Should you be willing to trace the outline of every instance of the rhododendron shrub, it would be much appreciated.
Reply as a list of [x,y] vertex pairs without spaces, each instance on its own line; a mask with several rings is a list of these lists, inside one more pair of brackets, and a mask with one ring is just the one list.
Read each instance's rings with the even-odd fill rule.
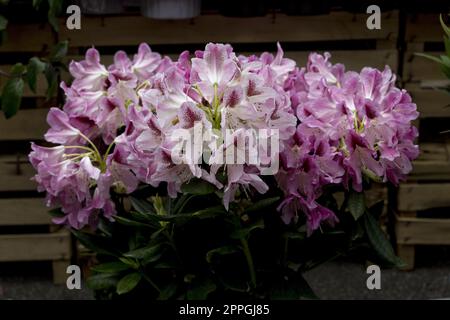
[[[395,87],[395,76],[388,67],[382,71],[366,67],[359,72],[346,71],[343,65],[330,63],[330,54],[311,54],[304,68],[284,56],[280,44],[275,55],[268,53],[250,56],[236,55],[230,45],[208,43],[203,51],[183,52],[176,61],[153,52],[148,45],[142,43],[133,58],[121,51],[115,54],[113,65],[104,66],[97,50],[89,48],[83,61],[69,63],[73,82],[60,84],[67,98],[62,109],[51,108],[47,120],[50,127],[45,135],[46,146],[32,145],[30,160],[37,172],[35,178],[39,191],[46,192],[46,204],[53,209],[54,222],[69,227],[85,246],[97,253],[100,263],[88,283],[102,297],[114,297],[126,293],[163,299],[176,298],[197,299],[232,296],[259,298],[298,298],[312,295],[301,274],[319,262],[363,244],[370,243],[380,259],[391,265],[400,265],[376,220],[382,206],[366,207],[363,193],[373,182],[397,184],[412,170],[411,161],[418,156],[417,131],[410,123],[419,115],[407,92]],[[344,201],[339,206],[334,196],[339,192],[344,195]]]

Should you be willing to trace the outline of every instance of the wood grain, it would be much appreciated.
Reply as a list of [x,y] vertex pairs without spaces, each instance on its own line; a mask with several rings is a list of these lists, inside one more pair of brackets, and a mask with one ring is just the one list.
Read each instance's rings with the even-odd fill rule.
[[48,128],[46,119],[49,109],[43,108],[38,109],[29,109],[21,110],[12,118],[7,120],[2,116],[0,116],[0,141],[29,140],[42,140],[44,135]]
[[408,183],[399,185],[398,196],[398,212],[407,211],[417,211],[435,208],[446,207],[450,207],[450,183],[426,183],[422,184],[416,183]]
[[71,247],[70,242],[70,233],[66,230],[60,231],[62,232],[43,234],[31,234],[9,235],[0,235],[0,262],[15,261],[32,261],[55,260],[65,260],[70,259],[70,252]]

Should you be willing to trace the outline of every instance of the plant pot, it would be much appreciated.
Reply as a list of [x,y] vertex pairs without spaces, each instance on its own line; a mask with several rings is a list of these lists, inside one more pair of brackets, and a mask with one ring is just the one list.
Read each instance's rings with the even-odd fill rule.
[[383,12],[389,11],[398,8],[398,4],[396,1],[388,0],[344,0],[341,5],[343,9],[349,12],[356,13],[367,13],[367,8],[372,5],[376,5],[380,7],[380,11]]
[[219,4],[219,11],[222,15],[232,17],[248,17],[263,16],[268,13],[268,8],[267,1],[263,0],[221,0]]
[[201,9],[201,0],[142,0],[141,5],[141,14],[146,17],[150,18],[159,19],[187,19],[195,17],[200,15]]
[[282,4],[282,11],[288,15],[315,15],[328,14],[330,11],[330,0],[312,0],[304,1],[288,0],[284,0]]
[[87,14],[101,15],[118,14],[123,13],[124,11],[123,5],[121,0],[81,0],[80,2],[82,13]]
[[123,0],[123,6],[126,8],[140,8],[141,6],[141,0]]

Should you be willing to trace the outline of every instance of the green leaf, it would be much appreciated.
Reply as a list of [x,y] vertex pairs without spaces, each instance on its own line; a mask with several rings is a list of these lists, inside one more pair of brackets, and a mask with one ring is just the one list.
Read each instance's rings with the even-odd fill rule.
[[116,257],[120,255],[115,249],[111,248],[112,244],[108,243],[107,239],[94,235],[86,233],[76,230],[71,230],[75,237],[87,248],[93,251],[98,254],[110,255]]
[[61,13],[63,1],[59,0],[48,0],[49,7],[48,14],[47,13],[49,23],[56,32],[60,31],[59,30],[59,21],[58,23],[57,15]]
[[5,85],[2,92],[1,107],[3,111],[6,118],[8,119],[15,115],[19,109],[21,103],[24,87],[24,82],[22,78],[18,76],[14,76],[8,80]]
[[49,99],[54,96],[55,96],[57,89],[58,81],[57,76],[57,72],[54,67],[50,64],[47,64],[44,72],[46,80],[47,80],[47,86],[48,86],[46,95],[48,100]]
[[448,37],[450,37],[450,28],[447,26],[446,25],[443,20],[442,13],[439,18],[440,19],[440,23],[443,29],[447,36]]
[[395,255],[394,251],[390,243],[386,237],[379,224],[369,213],[364,216],[364,226],[370,243],[372,247],[380,258],[392,265],[398,267],[402,267],[405,265],[403,261]]
[[134,289],[138,284],[142,278],[142,274],[136,272],[135,273],[131,273],[123,277],[117,284],[117,293],[120,295],[127,293]]
[[188,214],[178,215],[179,216],[190,216],[195,217],[201,219],[210,218],[215,217],[219,215],[226,214],[227,212],[223,206],[224,205],[220,205],[212,207],[206,209],[200,210],[193,213]]
[[124,253],[124,256],[130,258],[146,260],[160,253],[161,249],[161,244],[156,244],[158,245],[154,245],[134,250]]
[[303,240],[306,238],[306,232],[285,232],[284,234],[283,232],[283,237],[290,239]]
[[445,55],[440,55],[441,60],[443,64],[447,67],[450,67],[450,57],[449,57]]
[[87,285],[90,289],[95,290],[103,290],[111,288],[116,287],[118,280],[114,275],[110,274],[95,274],[97,275],[90,276],[87,280]]
[[171,283],[164,287],[161,291],[157,299],[158,300],[167,300],[171,298],[176,292],[178,288],[178,286],[176,282],[171,282]]
[[50,10],[48,12],[47,18],[49,23],[55,32],[59,32],[59,22],[57,18],[54,13]]
[[263,210],[277,202],[280,198],[278,197],[271,197],[273,198],[268,198],[258,201],[252,205],[247,208],[244,212],[246,213],[253,212],[257,212]]
[[8,23],[8,21],[4,16],[0,15],[0,31],[6,30]]
[[441,71],[443,72],[446,77],[450,79],[450,67],[442,65],[441,67]]
[[51,217],[57,218],[65,216],[64,211],[63,213],[61,208],[57,208],[55,209],[49,210],[48,212]]
[[34,10],[38,10],[42,4],[43,0],[33,0],[33,7],[36,9]]
[[384,205],[384,200],[380,200],[374,204],[368,209],[369,213],[377,219],[380,218],[381,214],[383,213]]
[[115,262],[110,262],[101,264],[93,267],[92,270],[96,272],[103,273],[117,273],[130,269],[130,266],[122,262],[117,261]]
[[145,214],[155,214],[155,212],[152,204],[145,200],[139,199],[134,197],[130,197],[130,200],[133,207],[136,210],[140,213]]
[[189,201],[197,195],[182,194],[176,201],[174,207],[172,211],[173,214],[180,214]]
[[448,57],[449,55],[450,57],[450,39],[449,37],[445,37],[444,35],[444,41],[445,51]]
[[138,212],[134,210],[131,210],[129,213],[133,219],[134,218],[136,222],[142,222],[148,226],[149,227],[155,228],[159,228],[161,227],[160,220],[155,217],[154,215],[150,214],[146,214]]
[[444,64],[441,60],[441,59],[435,56],[429,55],[430,54],[420,53],[414,53],[414,55],[426,58],[433,61],[438,63],[440,64]]
[[65,41],[59,42],[52,50],[50,54],[50,61],[54,63],[59,62],[61,62],[63,58],[67,55],[68,47],[68,42],[66,39]]
[[208,277],[197,278],[197,277],[193,280],[191,288],[187,291],[186,298],[189,300],[205,300],[212,291],[213,293],[216,289],[216,286],[214,282]]
[[309,299],[318,299],[314,292],[311,288],[307,282],[303,277],[300,272],[289,272],[288,275],[277,275],[271,289],[270,294],[270,299],[277,300],[296,300],[304,298]]
[[121,262],[129,266],[129,268],[136,269],[140,268],[139,267],[139,263],[133,259],[131,258],[119,257],[120,262]]
[[228,245],[226,246],[224,246],[208,251],[206,255],[206,259],[208,263],[211,263],[214,256],[217,255],[227,255],[235,253],[239,251],[237,247],[236,246]]
[[361,192],[350,191],[347,207],[352,215],[355,221],[359,219],[365,212],[365,201],[364,194],[365,193]]
[[198,179],[191,179],[189,182],[181,186],[181,189],[182,193],[196,195],[205,195],[214,193],[216,191],[216,187],[210,183],[204,180]]
[[257,229],[263,229],[264,227],[264,220],[260,219],[250,227],[238,229],[233,231],[230,235],[231,238],[236,239],[243,239],[248,238],[251,232]]
[[17,63],[11,68],[10,72],[13,77],[22,77],[26,70],[26,67],[21,63]]
[[115,216],[114,218],[118,223],[129,226],[138,227],[154,228],[154,226],[144,223],[132,220],[119,216]]
[[46,63],[42,62],[39,58],[35,57],[31,58],[28,65],[27,72],[26,76],[28,84],[30,88],[33,92],[36,92],[36,87],[37,79],[38,75],[44,71],[46,67]]

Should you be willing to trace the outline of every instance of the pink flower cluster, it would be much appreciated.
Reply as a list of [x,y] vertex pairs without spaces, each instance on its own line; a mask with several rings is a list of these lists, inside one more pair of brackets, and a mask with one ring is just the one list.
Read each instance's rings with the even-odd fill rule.
[[[67,224],[74,228],[96,225],[100,214],[112,220],[116,212],[113,194],[130,194],[141,183],[157,186],[165,183],[169,196],[176,197],[181,191],[181,186],[194,178],[206,180],[223,192],[223,203],[226,208],[233,202],[238,191],[244,189],[264,193],[270,188],[261,175],[262,168],[246,159],[241,163],[203,165],[199,162],[177,162],[173,135],[179,128],[193,133],[197,124],[214,132],[210,140],[205,142],[212,151],[211,159],[223,158],[240,141],[245,139],[245,129],[277,131],[281,152],[276,159],[282,165],[276,176],[278,186],[286,195],[280,207],[284,221],[288,223],[302,212],[306,215],[310,232],[317,229],[323,221],[336,222],[334,213],[317,202],[327,184],[338,184],[360,191],[364,177],[396,183],[411,170],[411,160],[417,156],[418,150],[413,141],[418,134],[410,122],[418,116],[415,106],[406,92],[395,87],[395,79],[390,70],[380,71],[366,67],[359,73],[344,71],[343,65],[331,65],[326,55],[311,54],[306,68],[298,69],[293,61],[284,57],[280,45],[276,56],[265,52],[259,56],[236,56],[230,45],[210,44],[190,57],[188,52],[183,52],[175,62],[154,52],[145,44],[141,44],[137,54],[131,59],[122,51],[116,53],[113,64],[107,67],[101,64],[98,52],[92,48],[87,51],[85,60],[69,64],[74,79],[71,85],[61,84],[67,98],[63,109],[51,108],[47,119],[50,127],[44,138],[55,147],[43,147],[33,144],[30,160],[37,171],[35,178],[41,191],[46,191],[48,206],[61,207],[65,217],[55,219],[56,223]],[[232,131],[232,141],[223,141],[227,129]]]
[[330,64],[328,52],[323,55],[311,53],[306,68],[298,69],[291,74],[284,87],[290,93],[293,109],[299,121],[296,132],[287,144],[282,155],[282,168],[276,178],[286,197],[280,207],[285,223],[296,218],[298,211],[306,214],[309,233],[317,229],[323,220],[332,224],[338,220],[333,212],[315,201],[321,196],[324,186],[331,184],[341,184],[348,190],[362,191],[364,177],[371,180],[396,184],[412,170],[411,161],[418,156],[418,146],[413,143],[418,134],[417,130],[410,122],[418,117],[416,106],[407,92],[395,87],[395,76],[387,66],[384,71],[366,67],[359,73],[345,70],[342,64]]

